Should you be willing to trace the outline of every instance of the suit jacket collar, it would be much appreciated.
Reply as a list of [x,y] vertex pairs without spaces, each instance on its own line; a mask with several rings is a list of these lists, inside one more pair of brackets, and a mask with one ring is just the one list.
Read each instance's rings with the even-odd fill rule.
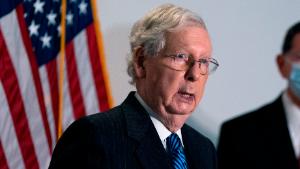
[[170,161],[168,160],[168,156],[163,146],[155,129],[147,112],[137,100],[134,95],[134,92],[130,92],[130,93],[121,106],[123,110],[125,119],[126,121],[128,136],[137,141],[136,151],[138,159],[139,159],[143,167],[147,169],[164,169],[171,168]]
[[213,168],[217,168],[216,163],[217,159],[216,158],[215,150],[213,144],[204,136],[203,136],[189,126],[185,124],[182,128],[182,131],[183,141],[185,145],[185,153],[188,160],[189,168],[192,169],[198,169]]
[[128,96],[122,104],[122,110],[123,110],[126,121],[128,135],[138,141],[142,141],[140,140],[145,137],[145,135],[151,124],[151,120],[145,109],[142,106],[137,100],[134,95],[136,93],[134,92],[130,92]]
[[268,114],[265,118],[266,121],[271,121],[268,123],[270,127],[262,129],[263,130],[267,130],[263,133],[267,133],[267,135],[272,139],[267,141],[270,141],[264,144],[269,145],[271,145],[270,149],[274,152],[271,153],[280,154],[286,154],[284,158],[279,160],[285,161],[290,165],[285,167],[288,168],[297,168],[297,162],[291,140],[289,132],[288,127],[285,111],[283,106],[282,97],[282,93],[275,101],[270,104],[269,105],[267,110]]
[[187,125],[184,125],[182,128],[182,134],[183,140],[185,147],[185,153],[188,161],[189,167],[190,168],[203,168],[202,164],[204,164],[198,159],[202,159],[204,158],[198,157],[202,155],[202,153],[199,154],[199,152],[202,152],[203,150],[201,145],[199,145],[199,141],[197,144],[194,139],[193,141],[193,136],[189,134],[191,134],[191,133],[187,131]]

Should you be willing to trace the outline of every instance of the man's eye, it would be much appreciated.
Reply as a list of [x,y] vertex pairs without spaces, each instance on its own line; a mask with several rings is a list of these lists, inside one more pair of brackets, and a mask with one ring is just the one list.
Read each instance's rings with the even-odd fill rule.
[[185,60],[189,58],[184,54],[177,54],[176,56],[176,60],[177,59]]
[[198,60],[200,61],[199,62],[202,64],[208,64],[209,61],[207,59],[203,58]]
[[298,56],[295,56],[294,60],[298,62],[300,61],[300,55],[296,55]]

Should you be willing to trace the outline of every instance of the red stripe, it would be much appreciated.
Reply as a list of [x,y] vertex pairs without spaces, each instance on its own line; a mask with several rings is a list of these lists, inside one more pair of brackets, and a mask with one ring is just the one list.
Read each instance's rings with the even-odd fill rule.
[[32,45],[24,18],[24,11],[23,6],[21,3],[16,9],[21,32],[23,41],[28,55],[28,59],[30,63],[31,69],[32,74],[38,99],[40,110],[41,108],[41,115],[43,122],[44,128],[45,130],[48,143],[49,153],[52,154],[52,141],[51,136],[50,129],[47,116],[46,109],[44,102],[43,89],[42,91],[41,81],[38,72],[38,68],[35,55],[32,50]]
[[0,76],[0,80],[2,81],[4,90],[8,101],[10,112],[12,117],[21,151],[25,164],[26,168],[34,169],[39,168],[37,159],[30,132],[27,118],[25,112],[24,104],[22,99],[20,90],[19,85],[15,71],[8,52],[6,44],[5,44],[3,35],[1,29],[0,32],[0,69],[1,67]]
[[1,139],[0,142],[0,168],[3,169],[8,169],[7,159],[6,159],[2,144],[1,143]]
[[74,114],[75,119],[77,119],[85,115],[86,115],[84,101],[83,102],[82,92],[80,86],[79,78],[78,74],[78,70],[75,58],[74,46],[73,41],[70,41],[66,46],[66,55],[67,69],[69,85],[69,90],[71,98],[72,106],[73,106]]
[[58,138],[58,106],[59,102],[58,100],[59,96],[58,80],[57,63],[56,59],[54,60],[53,60],[46,65],[47,72],[49,84],[49,88],[51,96],[52,109],[53,113],[55,128],[56,138]]
[[105,57],[103,56],[99,56],[98,46],[97,43],[95,30],[93,24],[90,24],[86,29],[87,35],[90,60],[90,64],[92,65],[92,70],[98,98],[98,102],[100,106],[100,109],[98,110],[105,111],[109,109],[108,98],[106,91],[108,91],[106,89],[105,82],[103,76],[103,70],[102,64],[104,63],[101,63],[100,57]]

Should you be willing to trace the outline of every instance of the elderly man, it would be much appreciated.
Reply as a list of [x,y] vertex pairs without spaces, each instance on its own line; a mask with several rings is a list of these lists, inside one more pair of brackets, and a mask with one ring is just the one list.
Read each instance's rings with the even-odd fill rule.
[[184,123],[201,100],[209,73],[213,72],[218,66],[217,61],[211,57],[212,48],[209,36],[204,23],[201,18],[194,13],[186,9],[169,4],[153,9],[143,18],[136,22],[132,29],[130,39],[132,56],[128,66],[128,72],[132,79],[132,83],[136,85],[137,92],[131,92],[122,104],[106,112],[86,117],[75,122],[68,128],[59,141],[54,151],[49,168],[100,168],[137,169],[141,168],[156,169],[187,169],[216,169],[216,156],[213,144],[205,137]]

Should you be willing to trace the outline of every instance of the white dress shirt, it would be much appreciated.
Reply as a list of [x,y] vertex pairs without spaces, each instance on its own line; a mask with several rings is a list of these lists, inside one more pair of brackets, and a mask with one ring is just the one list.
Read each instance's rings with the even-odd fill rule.
[[[165,149],[166,149],[166,138],[173,133],[167,129],[162,123],[157,116],[157,113],[153,112],[153,111],[143,100],[136,91],[135,96],[141,105],[143,106],[150,116],[152,123],[153,123],[156,130]],[[182,139],[181,129],[180,129],[176,131],[176,133],[179,137],[181,141],[181,143],[184,147]]]
[[296,157],[300,158],[300,108],[295,105],[289,97],[286,91],[283,95],[282,100],[283,102],[283,106],[286,113],[287,120],[289,132],[293,146]]

